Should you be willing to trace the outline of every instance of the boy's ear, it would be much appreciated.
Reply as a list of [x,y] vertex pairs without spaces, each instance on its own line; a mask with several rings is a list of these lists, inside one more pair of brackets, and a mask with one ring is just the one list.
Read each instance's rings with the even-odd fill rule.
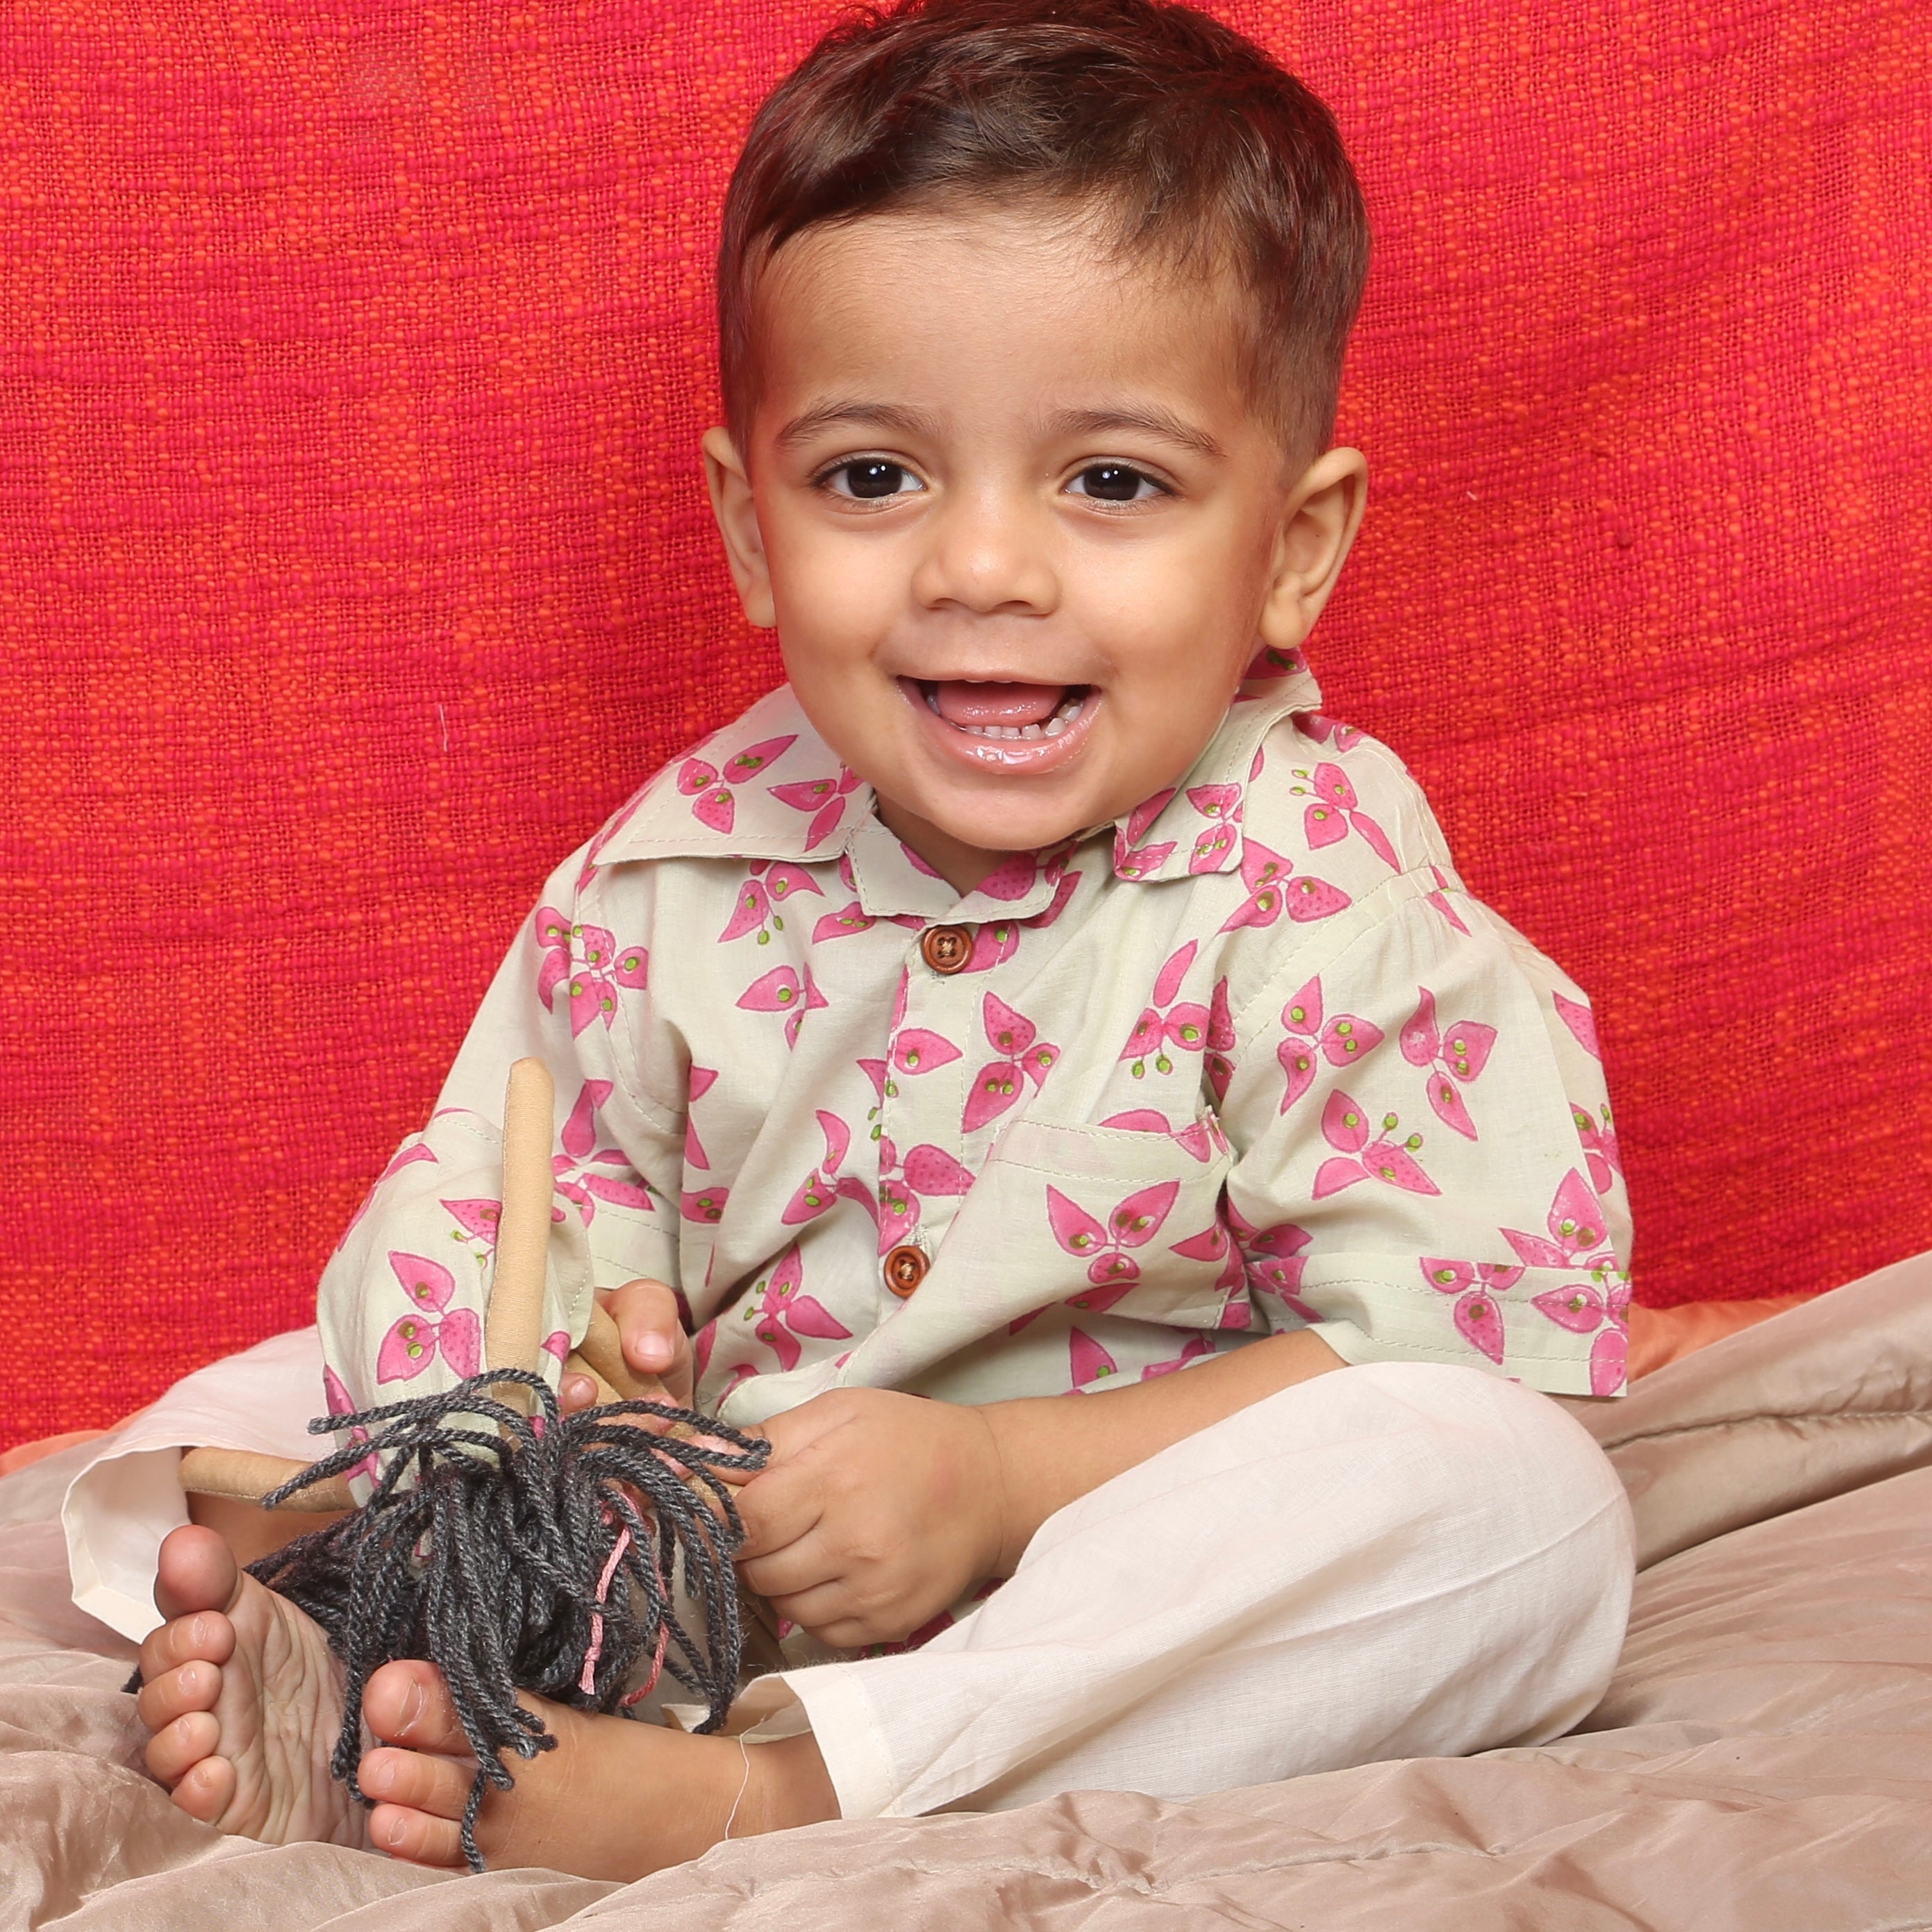
[[1276,539],[1270,585],[1258,626],[1263,642],[1283,652],[1295,650],[1305,639],[1331,594],[1360,524],[1366,503],[1367,465],[1363,453],[1351,447],[1329,449],[1306,470],[1287,499]]
[[774,628],[776,616],[769,566],[746,467],[728,429],[714,426],[706,431],[700,442],[712,511],[724,543],[728,565],[748,621],[757,628]]

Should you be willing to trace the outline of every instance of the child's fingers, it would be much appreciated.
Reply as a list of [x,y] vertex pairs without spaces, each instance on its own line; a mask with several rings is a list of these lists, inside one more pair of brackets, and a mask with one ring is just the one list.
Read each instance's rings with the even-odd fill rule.
[[740,1568],[793,1545],[814,1530],[823,1515],[823,1497],[817,1482],[788,1468],[776,1467],[767,1469],[739,1490],[735,1501],[746,1534],[737,1556]]
[[[657,1376],[670,1382],[675,1372],[689,1370],[691,1348],[689,1338],[684,1333],[674,1293],[666,1283],[639,1278],[598,1297],[619,1327],[626,1362],[640,1375]],[[688,1385],[680,1399],[688,1400]]]

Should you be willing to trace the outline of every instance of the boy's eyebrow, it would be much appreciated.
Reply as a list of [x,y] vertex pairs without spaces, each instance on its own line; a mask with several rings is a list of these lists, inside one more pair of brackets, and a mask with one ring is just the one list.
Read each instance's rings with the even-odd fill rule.
[[856,399],[834,399],[809,409],[785,424],[775,439],[780,448],[790,448],[806,442],[830,426],[842,424],[876,428],[932,440],[939,434],[938,419],[926,412],[890,404],[864,402]]
[[1064,411],[1056,413],[1049,423],[1052,432],[1059,436],[1102,434],[1112,430],[1152,434],[1213,460],[1225,454],[1221,446],[1204,431],[1193,428],[1179,416],[1156,406],[1114,410]]

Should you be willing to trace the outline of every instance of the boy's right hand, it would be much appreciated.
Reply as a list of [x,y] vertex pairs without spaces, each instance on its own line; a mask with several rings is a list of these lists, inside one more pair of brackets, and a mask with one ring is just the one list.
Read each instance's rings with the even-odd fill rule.
[[[625,1364],[638,1376],[662,1382],[669,1402],[688,1409],[694,1397],[694,1363],[691,1339],[682,1328],[674,1291],[664,1282],[638,1278],[614,1290],[598,1291],[597,1300],[613,1318],[618,1328]],[[596,1383],[586,1374],[566,1372],[560,1389],[560,1405],[566,1414],[592,1406],[596,1400]]]

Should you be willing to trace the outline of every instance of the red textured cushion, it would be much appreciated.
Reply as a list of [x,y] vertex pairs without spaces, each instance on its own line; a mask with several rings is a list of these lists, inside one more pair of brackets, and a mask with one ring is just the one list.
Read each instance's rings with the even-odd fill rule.
[[[0,14],[0,860],[12,907],[0,934],[2,1442],[110,1420],[196,1364],[308,1317],[317,1269],[374,1171],[425,1110],[475,1000],[544,872],[657,761],[766,687],[776,660],[736,618],[702,506],[694,438],[712,414],[708,267],[724,175],[754,104],[832,13],[824,4],[276,4],[25,0]],[[1366,178],[1379,247],[1345,411],[1376,477],[1369,528],[1313,653],[1330,706],[1408,755],[1432,793],[1470,880],[1588,986],[1599,1003],[1638,1222],[1637,1292],[1651,1304],[1819,1289],[1932,1243],[1932,1061],[1919,1036],[1932,896],[1924,424],[1932,418],[1922,50],[1909,15],[1878,0],[1630,14],[1474,0],[1392,0],[1371,8],[1232,8],[1331,100]]]

